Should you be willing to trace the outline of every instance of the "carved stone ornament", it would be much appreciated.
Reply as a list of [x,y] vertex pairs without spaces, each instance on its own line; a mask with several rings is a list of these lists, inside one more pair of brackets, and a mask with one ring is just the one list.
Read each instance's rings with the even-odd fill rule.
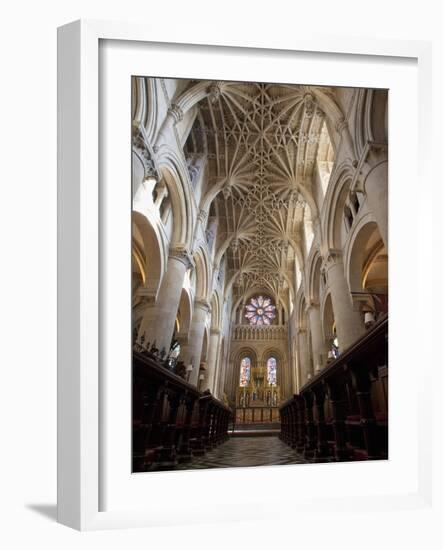
[[[208,177],[213,181],[225,181],[216,199],[228,222],[226,238],[230,243],[227,253],[228,267],[238,273],[238,292],[246,292],[253,287],[261,287],[272,293],[280,293],[287,288],[287,276],[291,270],[300,241],[306,205],[313,202],[311,183],[314,175],[315,161],[325,116],[319,105],[315,86],[228,82],[208,82],[208,97],[199,106],[199,124],[193,127],[195,143],[206,143]],[[285,273],[285,281],[279,284],[278,273]],[[321,88],[322,94],[328,93],[328,88]]]
[[329,249],[324,257],[324,259],[322,265],[322,269],[327,273],[331,267],[333,267],[343,261],[342,254],[339,250],[337,250]]
[[183,263],[187,269],[190,267],[194,267],[194,263],[192,257],[187,249],[183,247],[171,247],[169,253],[169,257],[177,260]]
[[132,148],[134,152],[140,159],[144,168],[144,180],[153,177],[158,181],[160,180],[159,171],[155,157],[154,148],[149,143],[145,135],[144,128],[139,124],[133,125],[132,138]]
[[211,306],[210,305],[206,300],[202,299],[195,299],[194,303],[194,307],[205,311],[208,312],[211,310]]
[[146,306],[151,307],[155,306],[156,299],[155,295],[151,290],[144,288],[139,288],[137,292],[137,294],[140,298],[141,303]]
[[208,217],[208,213],[206,210],[200,209],[198,214],[197,216],[197,220],[203,225],[205,225]]
[[182,121],[183,117],[184,116],[183,111],[179,105],[175,104],[171,104],[170,108],[168,110],[168,114],[172,117],[174,125],[175,124],[176,124],[181,121]]
[[343,131],[344,130],[348,127],[348,123],[346,119],[344,118],[340,118],[337,122],[335,126],[337,132],[341,135]]
[[387,143],[372,142],[368,141],[364,148],[356,166],[353,179],[350,188],[351,192],[359,192],[365,195],[365,190],[364,183],[368,174],[377,166],[380,164],[388,162],[388,147]]

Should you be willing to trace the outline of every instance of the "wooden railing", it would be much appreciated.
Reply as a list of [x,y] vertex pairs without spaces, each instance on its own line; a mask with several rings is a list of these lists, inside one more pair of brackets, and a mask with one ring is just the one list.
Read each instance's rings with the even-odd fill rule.
[[139,472],[160,469],[171,469],[180,462],[190,462],[193,456],[203,454],[228,438],[228,424],[232,411],[208,392],[202,394],[192,385],[165,367],[163,362],[152,354],[134,351],[133,356],[133,472]]
[[386,315],[352,346],[303,386],[298,394],[286,401],[280,408],[281,429],[280,438],[307,458],[321,462],[330,460],[343,461],[388,458],[388,319]]

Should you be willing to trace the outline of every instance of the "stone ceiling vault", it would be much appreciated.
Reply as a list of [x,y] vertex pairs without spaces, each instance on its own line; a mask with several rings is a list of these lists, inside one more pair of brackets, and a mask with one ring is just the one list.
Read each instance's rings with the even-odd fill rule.
[[[227,249],[227,267],[229,275],[235,277],[234,292],[245,295],[253,289],[270,290],[276,297],[286,292],[293,280],[293,264],[296,252],[301,250],[303,218],[308,203],[313,204],[311,185],[319,139],[325,116],[316,99],[312,87],[298,85],[218,82],[211,85],[211,93],[199,103],[197,116],[185,148],[186,157],[205,153],[207,157],[207,187],[202,193],[209,195],[215,187],[218,192],[216,199],[223,241]],[[332,90],[322,87],[322,93],[332,95]]]

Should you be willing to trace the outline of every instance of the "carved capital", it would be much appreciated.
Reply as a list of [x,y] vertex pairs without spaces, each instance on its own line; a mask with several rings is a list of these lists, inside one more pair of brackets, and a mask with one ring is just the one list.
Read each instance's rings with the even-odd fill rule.
[[150,289],[143,287],[141,287],[137,290],[137,294],[140,298],[141,303],[146,306],[151,307],[155,305],[156,300],[155,293]]
[[309,313],[311,309],[312,310],[314,310],[317,309],[318,311],[320,306],[319,303],[313,300],[312,300],[306,304],[306,312]]
[[204,299],[195,299],[194,304],[194,308],[197,308],[205,311],[208,312],[211,310],[211,307],[209,303]]
[[217,336],[221,334],[221,330],[218,328],[211,328],[210,331],[210,335],[215,335]]
[[388,143],[383,143],[368,141],[365,146],[358,162],[356,165],[354,176],[350,188],[352,192],[359,191],[357,192],[365,193],[365,181],[371,171],[379,165],[388,162]]
[[144,128],[138,124],[134,124],[132,128],[132,149],[135,155],[139,158],[143,165],[144,171],[144,179],[147,180],[154,177],[158,182],[160,180],[158,167],[156,161],[154,149],[149,143],[145,135]]
[[194,266],[192,258],[189,252],[186,248],[182,247],[171,247],[169,253],[169,258],[177,260],[183,263],[187,269]]
[[342,255],[341,251],[332,249],[329,249],[323,259],[322,270],[323,268],[325,272],[328,272],[330,268],[335,266],[338,264],[342,263]]

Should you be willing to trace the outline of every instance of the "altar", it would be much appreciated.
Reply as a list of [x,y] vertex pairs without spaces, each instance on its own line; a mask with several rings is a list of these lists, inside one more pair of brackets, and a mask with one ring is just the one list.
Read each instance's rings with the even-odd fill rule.
[[236,409],[235,418],[237,424],[260,423],[275,423],[279,422],[280,387],[277,383],[276,370],[276,366],[272,360],[265,366],[249,366],[250,371],[247,376],[240,378],[240,385],[237,389],[236,396]]

